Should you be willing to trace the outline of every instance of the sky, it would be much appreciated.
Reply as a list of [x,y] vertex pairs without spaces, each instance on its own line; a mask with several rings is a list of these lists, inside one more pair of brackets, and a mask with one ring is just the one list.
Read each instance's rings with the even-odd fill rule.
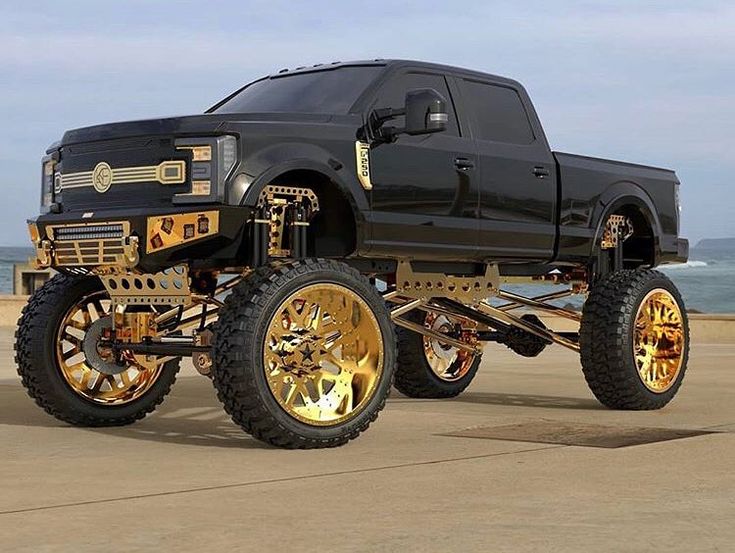
[[25,219],[37,215],[40,185],[40,159],[49,144],[59,139],[66,129],[114,121],[199,113],[242,84],[282,68],[349,59],[406,58],[457,65],[519,79],[530,92],[553,149],[673,168],[682,182],[683,234],[695,242],[701,238],[735,236],[735,148],[731,142],[735,124],[735,2],[723,1],[528,1],[502,2],[465,0],[461,3],[399,0],[286,2],[278,0],[176,1],[0,0],[0,194],[0,245],[27,245]]

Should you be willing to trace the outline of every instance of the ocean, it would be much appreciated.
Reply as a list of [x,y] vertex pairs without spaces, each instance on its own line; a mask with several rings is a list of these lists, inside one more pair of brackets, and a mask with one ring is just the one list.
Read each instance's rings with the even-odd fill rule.
[[[730,255],[719,253],[710,255],[696,252],[692,254],[692,260],[685,264],[660,267],[675,283],[681,292],[688,310],[707,313],[735,313],[735,280],[733,276],[735,269],[735,254]],[[28,248],[0,247],[0,294],[12,294],[13,280],[13,265],[17,263],[25,263],[33,252]],[[539,295],[559,288],[551,286],[512,286],[507,289],[525,295]],[[561,305],[569,303],[577,307],[581,305],[580,298],[573,297],[555,302]]]
[[[688,311],[706,313],[735,313],[735,280],[731,279],[735,268],[735,259],[729,260],[713,260],[707,261],[695,260],[682,264],[661,266],[657,268],[667,275],[675,284],[681,293]],[[508,290],[527,296],[539,295],[559,289],[550,285],[527,286],[522,285],[508,286]],[[561,306],[581,308],[582,300],[578,295],[552,302]]]

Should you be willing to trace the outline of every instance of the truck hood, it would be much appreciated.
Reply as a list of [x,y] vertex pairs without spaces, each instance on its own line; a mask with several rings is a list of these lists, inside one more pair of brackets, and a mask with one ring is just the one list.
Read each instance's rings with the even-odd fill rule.
[[224,133],[235,130],[233,124],[249,122],[279,122],[323,123],[330,120],[334,116],[327,114],[276,113],[253,113],[235,114],[208,114],[151,119],[111,123],[80,128],[67,131],[63,136],[61,141],[53,144],[51,149],[81,143],[145,136],[209,134]]

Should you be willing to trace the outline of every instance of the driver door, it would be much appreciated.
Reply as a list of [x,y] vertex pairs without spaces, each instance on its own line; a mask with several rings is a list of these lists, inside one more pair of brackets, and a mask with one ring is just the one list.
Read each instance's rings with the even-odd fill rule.
[[[371,192],[372,242],[371,253],[409,256],[418,259],[444,259],[465,260],[477,255],[478,235],[479,184],[476,174],[476,156],[472,140],[462,135],[447,82],[443,75],[424,71],[404,69],[390,77],[379,90],[371,108],[403,108],[407,91],[414,89],[432,88],[445,97],[449,118],[446,131],[417,136],[400,135],[394,142],[376,145],[370,152],[371,177],[373,188]],[[404,125],[403,116],[386,123],[399,128]]]

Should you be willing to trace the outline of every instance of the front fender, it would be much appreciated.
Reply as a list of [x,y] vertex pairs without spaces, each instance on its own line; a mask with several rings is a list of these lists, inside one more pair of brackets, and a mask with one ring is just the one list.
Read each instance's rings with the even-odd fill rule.
[[245,161],[246,173],[255,176],[246,190],[231,190],[230,203],[252,206],[256,204],[263,187],[285,173],[296,170],[307,170],[322,174],[337,185],[358,214],[369,209],[368,197],[356,177],[353,159],[339,159],[329,151],[313,144],[295,143],[287,143],[264,148],[250,157]]

